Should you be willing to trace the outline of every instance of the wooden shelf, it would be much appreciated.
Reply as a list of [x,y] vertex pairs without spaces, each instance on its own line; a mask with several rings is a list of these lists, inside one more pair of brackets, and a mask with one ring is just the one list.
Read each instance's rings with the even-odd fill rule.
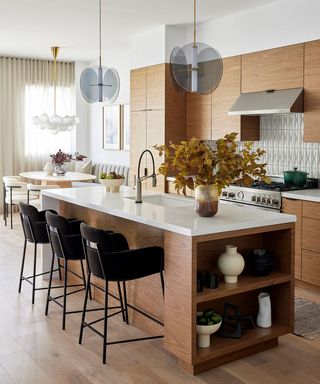
[[238,282],[233,284],[229,284],[222,282],[219,283],[219,288],[215,289],[211,289],[205,288],[203,292],[197,294],[197,304],[202,303],[213,300],[225,297],[258,289],[291,281],[291,276],[290,274],[274,271],[270,275],[261,277],[262,276],[251,276],[247,275],[239,276]]
[[280,336],[292,332],[291,328],[287,325],[279,324],[273,324],[272,328],[263,329],[265,328],[257,328],[250,330],[246,330],[243,336],[239,339],[224,338],[214,335],[211,336],[211,342],[210,347],[206,348],[197,348],[196,363],[200,363],[232,353],[237,350],[245,349],[254,345],[258,343],[262,343]]

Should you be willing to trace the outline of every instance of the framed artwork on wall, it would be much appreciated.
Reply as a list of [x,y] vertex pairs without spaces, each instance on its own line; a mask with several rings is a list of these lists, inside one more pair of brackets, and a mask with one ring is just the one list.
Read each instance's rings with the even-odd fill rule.
[[121,132],[122,144],[121,148],[126,151],[130,150],[130,105],[128,104],[124,104],[126,105],[122,105],[121,124]]
[[121,110],[120,105],[108,105],[103,107],[103,149],[114,150],[120,150],[120,134],[121,114]]

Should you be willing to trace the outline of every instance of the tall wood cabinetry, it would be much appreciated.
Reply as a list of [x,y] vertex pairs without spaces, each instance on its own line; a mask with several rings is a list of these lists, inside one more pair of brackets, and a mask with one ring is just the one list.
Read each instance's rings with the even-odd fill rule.
[[[154,144],[168,144],[170,140],[175,141],[181,140],[185,138],[185,95],[177,93],[171,81],[168,64],[159,64],[157,65],[136,69],[131,71],[131,125],[130,148],[130,167],[131,183],[133,183],[138,171],[138,161],[142,151],[148,148],[153,154],[155,159],[156,171],[158,169],[163,160],[153,148]],[[142,162],[140,171],[142,176],[145,168],[149,174],[152,172],[152,165],[150,156],[145,156]],[[151,189],[154,191],[165,192],[165,185],[164,178],[159,175],[157,179],[158,180],[157,187]],[[147,180],[144,184],[143,188],[151,188],[151,181]]]
[[223,73],[221,81],[216,90],[210,95],[187,94],[186,103],[186,132],[188,138],[194,137],[202,139],[214,140],[223,137],[226,133],[237,132],[239,140],[259,140],[259,117],[253,116],[229,116],[228,113],[230,109],[239,96],[241,87],[241,56],[236,56],[223,59]]

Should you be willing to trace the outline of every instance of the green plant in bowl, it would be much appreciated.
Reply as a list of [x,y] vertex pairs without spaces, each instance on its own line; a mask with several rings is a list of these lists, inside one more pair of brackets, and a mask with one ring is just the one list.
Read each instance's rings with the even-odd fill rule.
[[217,332],[221,325],[222,321],[221,316],[216,313],[213,309],[207,309],[203,312],[197,312],[197,322],[196,329],[198,336],[198,346],[202,348],[210,346],[210,334]]
[[107,173],[101,173],[100,176],[100,183],[105,186],[107,191],[114,192],[119,192],[120,186],[124,183],[125,179],[126,178],[122,175],[118,174],[115,172],[114,172]]

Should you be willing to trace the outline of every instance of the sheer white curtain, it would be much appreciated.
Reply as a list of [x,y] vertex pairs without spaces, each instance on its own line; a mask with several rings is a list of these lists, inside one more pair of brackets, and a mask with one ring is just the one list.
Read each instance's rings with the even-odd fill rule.
[[[0,181],[4,175],[13,175],[25,170],[41,170],[50,153],[55,152],[60,148],[66,150],[74,149],[75,133],[60,133],[54,138],[50,132],[40,132],[37,128],[32,126],[31,121],[32,116],[46,112],[51,113],[53,106],[53,102],[51,74],[52,62],[47,60],[41,60],[0,57]],[[74,63],[57,62],[57,84],[58,88],[57,101],[57,113],[62,115],[67,114],[74,114],[75,99],[74,92]],[[3,190],[0,189],[0,196]]]

